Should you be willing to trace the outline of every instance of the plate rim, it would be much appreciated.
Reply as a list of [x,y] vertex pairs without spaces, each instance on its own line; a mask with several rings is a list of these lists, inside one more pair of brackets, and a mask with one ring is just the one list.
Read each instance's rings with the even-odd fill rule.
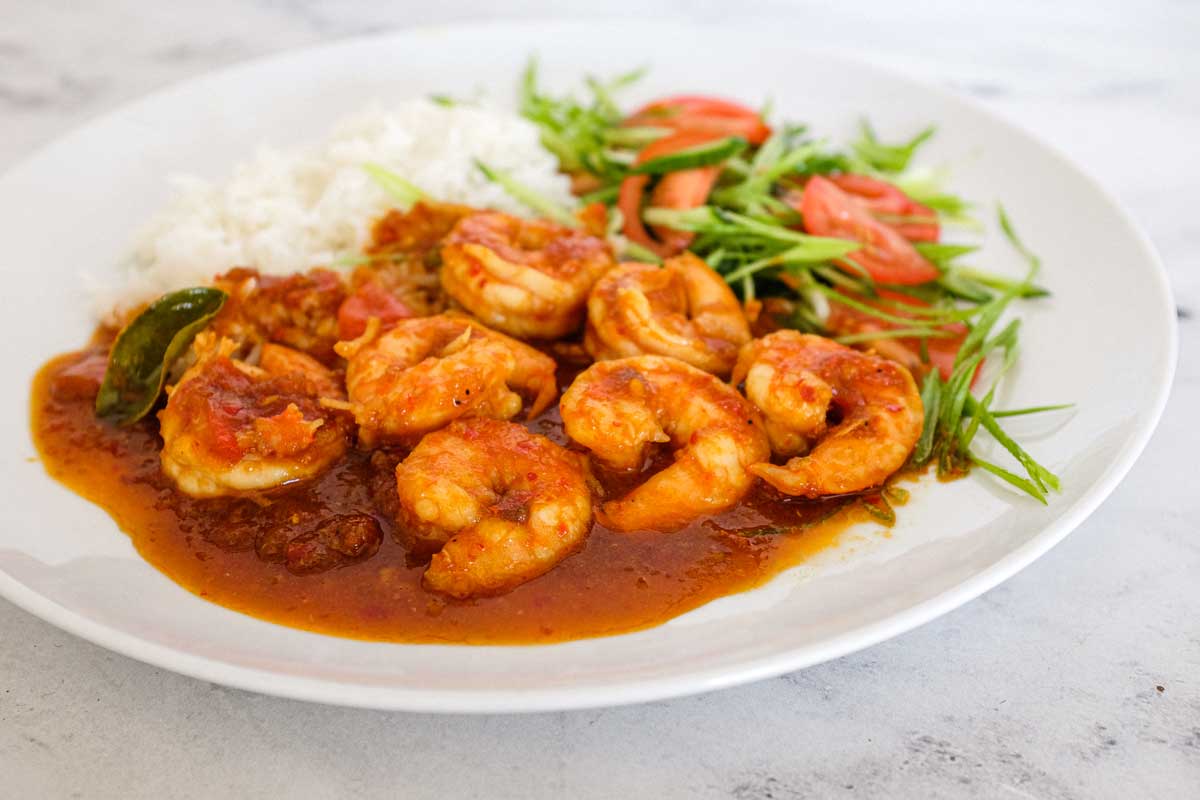
[[[807,51],[888,75],[889,79],[971,109],[992,124],[1037,146],[1077,177],[1114,212],[1131,233],[1154,278],[1157,299],[1165,313],[1165,341],[1160,342],[1165,359],[1155,381],[1152,397],[1127,441],[1104,472],[1068,511],[986,568],[937,595],[888,616],[805,647],[668,676],[610,684],[528,689],[424,689],[346,683],[235,665],[149,641],[94,620],[53,601],[0,569],[0,595],[21,609],[83,640],[136,660],[194,678],[267,695],[342,706],[429,713],[529,713],[619,706],[692,695],[778,676],[857,652],[919,627],[959,607],[1012,577],[1051,549],[1085,521],[1108,498],[1132,468],[1153,436],[1169,400],[1179,356],[1179,331],[1169,277],[1157,249],[1139,222],[1109,189],[1060,148],[965,93],[915,77],[901,69],[883,65],[858,52],[828,47],[803,47]],[[599,16],[562,20],[546,18],[414,26],[362,34],[284,50],[241,60],[159,87],[84,120],[24,154],[0,172],[0,182],[84,130],[211,79],[329,50],[358,47],[366,42],[497,31],[589,30],[592,26],[622,24],[616,17]],[[699,22],[685,27],[710,29],[718,26]]]

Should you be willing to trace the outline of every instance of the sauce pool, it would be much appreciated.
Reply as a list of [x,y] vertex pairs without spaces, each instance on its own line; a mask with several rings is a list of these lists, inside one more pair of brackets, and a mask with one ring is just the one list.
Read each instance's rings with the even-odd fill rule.
[[[224,607],[286,626],[355,639],[413,643],[494,644],[539,644],[629,632],[657,625],[716,598],[753,588],[833,544],[842,530],[869,515],[848,500],[804,501],[784,497],[767,488],[756,488],[734,510],[700,519],[673,533],[617,533],[595,523],[584,548],[542,576],[501,596],[456,602],[425,590],[420,583],[426,564],[411,558],[393,536],[395,525],[380,505],[378,487],[388,478],[369,454],[353,450],[321,477],[258,502],[247,499],[196,500],[178,492],[160,470],[158,425],[153,414],[130,427],[118,428],[94,417],[93,398],[74,375],[95,350],[58,356],[43,367],[34,382],[31,405],[33,437],[48,474],[107,511],[147,561],[184,588]],[[278,563],[261,559],[254,546],[265,524],[285,528],[303,520],[349,513],[371,513],[383,527],[383,543],[373,557],[316,574],[295,575]],[[555,406],[527,426],[561,444],[567,443]],[[607,491],[617,496],[630,485],[629,477],[597,475]]]

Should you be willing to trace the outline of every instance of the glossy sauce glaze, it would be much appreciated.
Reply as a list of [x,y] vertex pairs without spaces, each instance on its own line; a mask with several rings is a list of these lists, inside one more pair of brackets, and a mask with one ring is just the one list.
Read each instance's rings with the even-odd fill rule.
[[[840,499],[820,502],[792,500],[760,486],[731,511],[699,520],[674,533],[617,533],[594,524],[585,547],[541,577],[500,596],[463,601],[450,600],[421,588],[421,576],[427,563],[410,558],[397,540],[389,508],[394,501],[394,465],[403,452],[351,452],[318,479],[271,495],[269,501],[244,499],[195,500],[177,491],[160,470],[158,424],[153,414],[125,429],[98,420],[93,413],[94,377],[103,364],[102,348],[59,356],[43,367],[34,384],[31,404],[33,436],[48,473],[109,513],[146,560],[189,591],[228,608],[291,627],[352,638],[414,643],[535,644],[621,633],[657,625],[720,596],[750,589],[832,543],[851,522],[870,517],[868,505]],[[332,518],[372,516],[383,533],[377,552],[365,557],[311,549],[316,529]],[[566,444],[556,405],[528,425],[531,429]],[[639,478],[598,473],[606,494],[617,497]],[[574,372],[564,370],[559,385],[566,386]]]

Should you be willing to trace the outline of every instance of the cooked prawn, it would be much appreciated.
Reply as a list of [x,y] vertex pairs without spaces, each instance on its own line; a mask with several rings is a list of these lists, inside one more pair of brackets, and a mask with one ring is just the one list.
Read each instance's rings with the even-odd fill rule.
[[754,481],[746,468],[769,458],[770,451],[758,412],[737,391],[710,374],[675,359],[654,355],[598,362],[583,372],[562,396],[560,410],[567,434],[610,468],[632,471],[642,468],[653,444],[668,444],[676,451],[674,463],[657,473],[624,497],[604,503],[597,516],[604,525],[617,530],[674,530],[700,515],[720,512],[739,502]]
[[902,466],[922,433],[924,413],[918,389],[910,372],[891,360],[855,350],[819,336],[783,329],[743,347],[733,373],[734,385],[743,381],[747,396],[763,413],[775,453],[786,456],[812,450],[779,466],[764,459],[749,469],[783,493],[810,498],[861,491],[880,484]]
[[639,263],[623,263],[604,275],[591,290],[587,305],[588,315],[584,343],[592,357],[599,360],[647,354],[670,356],[712,373],[727,376],[734,365],[739,348],[751,339],[749,325],[738,300],[722,277],[697,256],[687,253],[666,260],[662,267]]
[[380,335],[378,320],[373,319],[361,338],[336,344],[336,351],[348,360],[346,379],[350,402],[327,404],[352,411],[358,424],[360,441],[369,446],[379,441],[410,443],[460,417],[512,418],[520,413],[524,403],[519,391],[531,398],[530,416],[535,416],[552,402],[557,392],[554,360],[532,348],[459,314],[444,314],[439,316],[401,320],[390,330]]
[[301,351],[328,365],[336,360],[332,348],[338,339],[337,313],[346,296],[346,288],[340,274],[321,268],[285,276],[262,275],[255,269],[235,268],[215,278],[214,285],[227,293],[228,300],[209,328],[222,337],[233,340],[241,353],[250,353],[256,345],[270,341]]
[[207,331],[198,335],[194,344],[197,360],[170,390],[167,405],[159,412],[160,430],[164,444],[161,456],[162,469],[187,494],[199,498],[254,493],[315,476],[343,455],[347,447],[348,420],[322,406],[318,398],[339,398],[344,396],[337,378],[312,357],[280,345],[264,344],[257,366],[231,358],[236,343]]
[[422,579],[427,588],[460,598],[499,593],[541,575],[582,546],[591,523],[592,505],[585,459],[515,423],[486,419],[459,420],[442,430],[428,434],[395,471],[400,506],[399,521],[412,550],[438,549]]
[[455,300],[492,327],[521,338],[554,339],[569,334],[580,326],[588,293],[595,281],[614,264],[610,246],[601,238],[545,220],[527,220],[496,212],[481,212],[461,219],[447,238],[442,249],[443,264],[441,274],[443,288]]

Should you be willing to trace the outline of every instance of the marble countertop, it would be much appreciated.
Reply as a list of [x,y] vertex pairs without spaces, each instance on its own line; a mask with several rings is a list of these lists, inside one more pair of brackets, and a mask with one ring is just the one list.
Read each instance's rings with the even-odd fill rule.
[[[972,8],[962,2],[848,4],[837,10],[778,2],[738,3],[739,15],[770,16],[795,26],[798,40],[838,47],[970,94],[1073,156],[1126,204],[1160,249],[1172,278],[1181,324],[1181,359],[1173,397],[1157,434],[1123,485],[1076,533],[1023,573],[961,609],[891,642],[799,673],[705,696],[611,710],[519,716],[441,717],[325,707],[243,693],[168,673],[92,646],[0,601],[0,797],[388,796],[419,797],[674,797],[789,798],[828,796],[1075,798],[1186,796],[1200,788],[1200,503],[1191,455],[1200,450],[1200,428],[1187,414],[1200,406],[1200,221],[1195,211],[1200,175],[1200,4],[1164,1],[1143,3],[1009,2]],[[735,7],[727,3],[685,3],[443,0],[425,5],[307,0],[211,0],[203,4],[0,0],[0,169],[72,126],[153,88],[255,55],[385,28],[497,17],[645,15],[717,21]]]

